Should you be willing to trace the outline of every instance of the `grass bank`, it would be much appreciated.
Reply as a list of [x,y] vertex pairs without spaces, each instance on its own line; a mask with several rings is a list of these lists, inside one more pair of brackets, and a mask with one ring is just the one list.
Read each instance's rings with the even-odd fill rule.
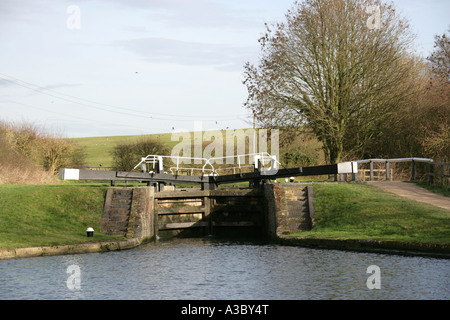
[[425,181],[419,181],[417,182],[416,182],[418,186],[422,187],[432,192],[440,194],[445,196],[450,197],[450,186],[444,185],[441,186],[437,185],[430,184],[429,182]]
[[[322,239],[367,239],[430,243],[450,244],[450,212],[446,210],[400,197],[383,191],[373,186],[362,184],[337,184],[333,183],[323,184],[318,183],[314,185],[315,198],[314,203],[316,211],[314,228],[310,231],[288,235],[292,237],[302,237]],[[109,184],[79,183],[70,183],[58,185],[0,185],[0,247],[27,247],[75,244],[97,241],[119,240],[123,238],[101,235],[100,229],[105,193]],[[85,229],[90,226],[95,229],[95,238],[87,238]]]
[[[119,238],[100,234],[100,229],[105,193],[108,186],[90,184],[92,185],[0,185],[0,247],[46,246],[85,243],[93,241],[114,240]],[[86,227],[93,227],[95,231],[95,238],[86,238]]]
[[314,204],[315,210],[314,227],[311,231],[292,234],[289,236],[297,236],[311,238],[321,238],[393,240],[398,241],[419,242],[450,243],[450,211],[430,205],[407,199],[385,192],[373,186],[362,184],[314,184]]

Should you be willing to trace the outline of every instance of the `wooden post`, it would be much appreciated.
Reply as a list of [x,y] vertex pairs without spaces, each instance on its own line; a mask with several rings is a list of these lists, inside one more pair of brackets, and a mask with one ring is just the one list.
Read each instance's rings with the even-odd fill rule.
[[210,197],[206,196],[204,198],[204,205],[205,209],[204,214],[204,219],[207,223],[206,231],[207,235],[211,235],[212,233],[212,220],[211,209],[212,205],[211,202],[213,201]]
[[373,181],[374,180],[373,167],[373,161],[370,161],[370,181]]
[[313,218],[315,213],[314,206],[313,202],[314,196],[313,186],[307,186],[306,191],[307,191],[307,195],[308,205],[309,215],[311,219]]
[[432,163],[430,163],[430,167],[429,180],[430,184],[434,184],[434,164]]
[[411,177],[411,181],[415,181],[416,169],[416,165],[414,160],[412,160],[412,168]]
[[[357,174],[358,168],[358,164],[355,162],[353,162],[352,165],[352,172],[351,177],[352,175],[352,181],[358,181],[358,172]],[[356,171],[355,168],[355,164],[356,166]]]
[[204,182],[202,183],[201,184],[201,190],[216,190],[217,188],[217,184],[215,183]]
[[390,165],[389,161],[386,161],[385,167],[386,173],[386,180],[389,181],[390,181]]
[[153,206],[152,208],[153,220],[154,234],[157,239],[159,231],[159,227],[158,210],[157,212],[158,204],[158,199],[153,196]]

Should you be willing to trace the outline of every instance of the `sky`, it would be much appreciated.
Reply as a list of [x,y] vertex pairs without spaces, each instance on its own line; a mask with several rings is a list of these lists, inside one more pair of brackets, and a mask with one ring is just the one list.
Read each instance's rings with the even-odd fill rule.
[[[257,63],[260,52],[258,40],[265,31],[264,23],[283,22],[285,13],[292,7],[294,0],[49,0],[0,0],[0,121],[17,123],[28,122],[67,137],[135,135],[211,129],[236,129],[252,127],[252,116],[243,106],[247,98],[247,90],[243,82],[244,62]],[[425,57],[432,53],[435,34],[444,34],[450,25],[450,0],[394,0],[394,4],[401,14],[408,19],[417,37],[415,46],[417,53]]]

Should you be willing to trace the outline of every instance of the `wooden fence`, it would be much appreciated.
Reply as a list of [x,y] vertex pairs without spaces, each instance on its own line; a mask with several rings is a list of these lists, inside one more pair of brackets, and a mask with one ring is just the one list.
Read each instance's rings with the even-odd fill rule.
[[429,178],[429,182],[432,184],[444,186],[445,185],[450,186],[450,163],[436,162],[431,162],[430,165]]
[[431,159],[423,158],[400,158],[396,159],[369,159],[354,161],[358,163],[358,180],[363,181],[368,181],[385,180],[389,181],[398,180],[409,180],[413,181],[420,180],[426,180],[433,184],[444,186],[445,185],[450,185],[450,163],[436,162]]

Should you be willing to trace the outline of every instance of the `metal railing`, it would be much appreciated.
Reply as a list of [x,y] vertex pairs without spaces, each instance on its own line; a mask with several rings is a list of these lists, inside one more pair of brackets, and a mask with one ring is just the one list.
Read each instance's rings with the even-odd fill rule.
[[[242,173],[243,168],[255,168],[264,167],[270,164],[271,168],[277,168],[281,163],[275,158],[277,157],[265,152],[255,153],[227,156],[207,158],[192,157],[172,156],[151,155],[141,158],[141,161],[132,169],[134,170],[141,166],[141,172],[149,172],[151,171],[164,172],[165,159],[170,159],[175,166],[168,167],[168,170],[173,174],[181,172],[190,172],[192,176],[195,171],[201,171],[201,175],[219,175],[219,171],[228,170],[233,170],[233,174]],[[195,167],[183,166],[184,162],[191,163],[197,161],[201,167]],[[245,160],[248,156],[250,163],[253,158],[253,164],[249,165]],[[221,167],[215,168],[214,164],[220,164]],[[147,165],[151,165],[151,170],[147,169]],[[228,160],[230,159],[235,159],[232,161]],[[228,168],[227,165],[231,165]]]
[[96,166],[85,166],[81,168],[91,170],[102,171],[112,170],[115,168],[113,167]]
[[[142,158],[140,162],[134,167],[134,170],[141,166],[141,172],[154,173],[170,173],[174,175],[184,174],[193,176],[197,175],[204,176],[215,176],[231,174],[242,174],[256,170],[262,169],[269,164],[271,169],[284,166],[273,156],[266,152],[208,158],[173,156],[149,155]],[[418,178],[422,180],[428,180],[431,184],[450,185],[450,163],[436,162],[432,159],[415,157],[405,158],[381,159],[377,158],[351,161],[347,163],[353,163],[356,167],[347,173],[335,174],[335,180],[348,181],[348,175],[351,175],[351,180],[366,180],[366,174],[368,173],[367,181],[374,181],[375,178],[389,181],[394,179],[394,173],[397,179],[402,180],[408,179],[414,181]],[[395,163],[411,163],[410,167],[405,165],[391,166]],[[185,165],[196,161],[198,166],[187,166]],[[362,168],[362,166],[369,164],[369,168]],[[169,166],[170,161],[176,165]],[[250,163],[246,162],[247,156]],[[377,169],[373,166],[377,163]],[[231,173],[224,173],[227,171]]]

